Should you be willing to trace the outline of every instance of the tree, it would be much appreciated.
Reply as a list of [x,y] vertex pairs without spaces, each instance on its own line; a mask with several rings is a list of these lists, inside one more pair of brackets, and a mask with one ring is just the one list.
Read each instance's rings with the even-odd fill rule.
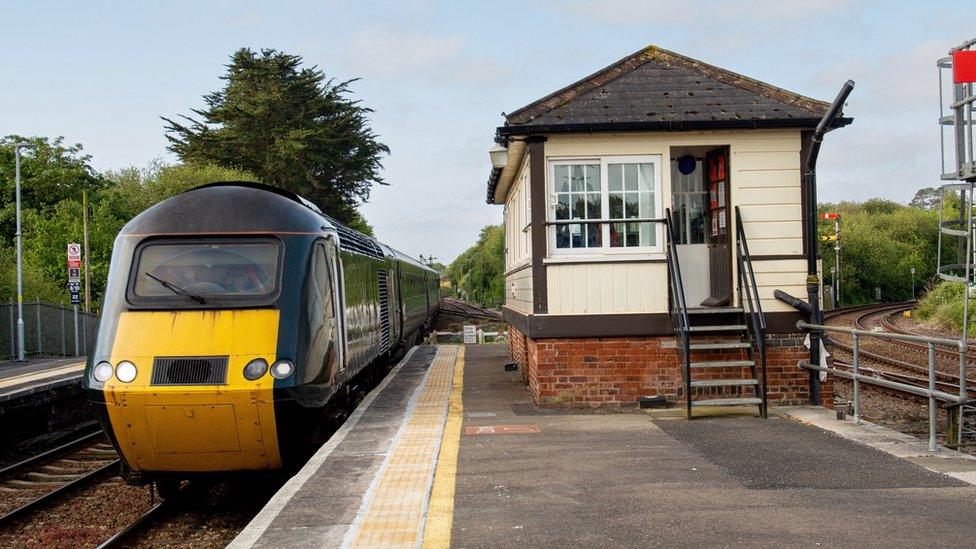
[[909,207],[927,210],[933,210],[939,206],[941,198],[941,191],[932,187],[927,187],[919,190],[915,195],[909,204]]
[[356,206],[368,199],[373,184],[385,184],[380,175],[381,156],[390,151],[369,128],[367,117],[371,110],[348,98],[350,81],[336,82],[315,67],[302,67],[302,57],[264,48],[258,53],[243,47],[231,56],[223,89],[204,96],[205,109],[192,109],[195,116],[181,116],[183,123],[164,117],[170,149],[186,163],[208,163],[252,173],[262,182],[291,190],[318,204],[322,210],[340,221],[354,225],[361,219]]
[[15,230],[15,161],[14,144],[22,142],[28,143],[28,147],[22,150],[21,171],[22,186],[21,193],[22,210],[34,209],[43,211],[66,199],[80,200],[82,191],[96,192],[105,186],[107,182],[90,166],[90,155],[84,154],[81,144],[65,145],[63,138],[29,137],[11,135],[0,139],[0,209],[0,231],[13,242]]
[[446,270],[451,281],[452,287],[458,289],[466,299],[488,306],[500,306],[504,298],[504,228],[501,224],[483,228],[476,244],[457,257]]

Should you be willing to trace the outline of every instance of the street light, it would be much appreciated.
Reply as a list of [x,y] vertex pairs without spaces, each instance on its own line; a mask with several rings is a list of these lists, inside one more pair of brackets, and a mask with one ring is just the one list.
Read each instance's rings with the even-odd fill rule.
[[21,189],[20,178],[21,150],[30,146],[28,143],[22,142],[14,145],[15,157],[15,190],[16,212],[16,229],[15,233],[16,243],[17,299],[18,316],[17,321],[17,333],[18,353],[17,360],[22,362],[26,360],[25,354],[23,308],[22,241],[21,218]]

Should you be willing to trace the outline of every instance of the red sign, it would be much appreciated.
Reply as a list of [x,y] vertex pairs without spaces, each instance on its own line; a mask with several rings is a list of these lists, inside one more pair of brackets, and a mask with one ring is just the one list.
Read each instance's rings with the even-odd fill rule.
[[830,212],[826,212],[820,214],[821,219],[828,220],[838,219],[840,218],[840,214],[838,213]]
[[68,268],[71,269],[76,269],[80,268],[81,264],[81,263],[80,259],[69,259],[67,263]]
[[953,52],[952,56],[953,78],[955,84],[976,82],[976,50],[962,50]]

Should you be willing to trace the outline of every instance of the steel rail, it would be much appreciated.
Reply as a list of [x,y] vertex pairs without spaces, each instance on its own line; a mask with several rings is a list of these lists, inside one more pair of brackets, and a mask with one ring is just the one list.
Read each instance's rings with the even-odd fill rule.
[[111,462],[85,474],[5,514],[0,517],[0,527],[4,527],[17,518],[36,510],[72,491],[85,487],[106,476],[110,476],[120,468],[121,459],[116,459]]
[[122,547],[125,542],[137,531],[146,527],[170,511],[172,504],[172,500],[163,500],[154,505],[148,510],[115,534],[110,538],[96,547],[99,549],[107,549],[115,547]]
[[104,435],[103,431],[99,430],[68,442],[57,447],[8,466],[0,470],[0,481],[5,480],[23,471],[46,461],[50,460],[86,444],[93,442]]

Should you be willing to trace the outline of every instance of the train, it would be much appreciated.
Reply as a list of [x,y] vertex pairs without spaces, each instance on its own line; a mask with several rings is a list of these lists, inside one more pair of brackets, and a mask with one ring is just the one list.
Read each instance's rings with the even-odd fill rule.
[[330,413],[365,378],[379,375],[428,333],[439,304],[440,282],[437,271],[387,245],[337,222],[303,197],[283,189],[251,182],[212,183],[178,194],[147,209],[124,226],[115,240],[97,337],[83,376],[83,386],[100,424],[122,458],[122,477],[131,484],[156,483],[161,493],[197,476],[252,471],[278,471],[300,466],[322,441]]

